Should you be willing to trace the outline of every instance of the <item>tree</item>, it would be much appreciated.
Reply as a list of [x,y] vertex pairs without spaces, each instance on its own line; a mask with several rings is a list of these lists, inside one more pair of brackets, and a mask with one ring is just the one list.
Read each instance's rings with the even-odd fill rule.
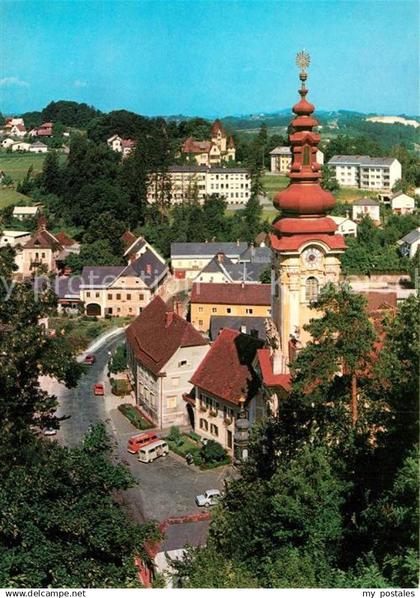
[[108,240],[99,239],[89,244],[83,244],[79,254],[70,253],[66,259],[66,264],[71,270],[73,274],[77,274],[81,272],[84,266],[114,266],[123,265],[124,263],[120,254],[116,254]]
[[57,195],[61,195],[61,174],[58,155],[53,151],[49,151],[46,156],[43,164],[43,168],[41,176],[41,186],[47,193],[51,193]]
[[108,243],[115,258],[119,258],[121,260],[124,250],[121,238],[127,228],[125,223],[119,218],[118,219],[110,212],[102,212],[97,219],[92,220],[84,236],[83,241],[86,243],[91,244],[100,241],[105,241]]
[[339,191],[340,187],[330,167],[326,163],[322,167],[322,174],[321,185],[324,189],[333,192]]

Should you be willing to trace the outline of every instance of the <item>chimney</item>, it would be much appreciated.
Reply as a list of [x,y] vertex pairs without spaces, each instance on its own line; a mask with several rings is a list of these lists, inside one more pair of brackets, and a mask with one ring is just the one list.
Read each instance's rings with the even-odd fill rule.
[[167,328],[171,325],[173,321],[174,313],[173,311],[167,311],[169,312],[165,312],[165,328]]
[[130,255],[129,258],[130,263],[132,263],[136,261],[136,257],[135,253],[134,253]]
[[46,230],[46,227],[47,223],[46,219],[44,215],[41,215],[38,220],[38,226],[39,230]]
[[146,267],[146,273],[149,275],[153,274],[152,273],[152,268],[151,264],[147,264]]
[[223,263],[224,259],[224,254],[223,252],[219,252],[216,254],[217,260],[219,263]]
[[247,332],[247,330],[246,325],[242,324],[240,327],[240,332],[244,334],[248,333]]
[[241,289],[245,289],[245,283],[243,282],[241,282]]

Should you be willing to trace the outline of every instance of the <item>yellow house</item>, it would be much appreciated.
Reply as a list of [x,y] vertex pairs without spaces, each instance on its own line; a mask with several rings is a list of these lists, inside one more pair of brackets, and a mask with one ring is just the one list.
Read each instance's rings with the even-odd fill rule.
[[271,286],[267,284],[219,283],[194,283],[192,288],[191,303],[191,322],[200,331],[208,331],[210,327],[210,320],[213,315],[220,315],[266,317],[271,316]]

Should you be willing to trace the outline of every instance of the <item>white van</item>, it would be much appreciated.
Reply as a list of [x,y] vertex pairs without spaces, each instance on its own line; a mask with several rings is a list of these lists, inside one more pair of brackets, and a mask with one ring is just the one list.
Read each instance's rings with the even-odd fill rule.
[[139,449],[138,454],[138,461],[146,463],[151,462],[158,458],[158,457],[165,456],[169,453],[169,448],[166,442],[162,440],[158,440],[144,446]]

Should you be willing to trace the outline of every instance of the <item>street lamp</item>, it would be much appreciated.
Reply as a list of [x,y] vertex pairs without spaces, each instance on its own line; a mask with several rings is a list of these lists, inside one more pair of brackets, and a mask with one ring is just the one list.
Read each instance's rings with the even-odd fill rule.
[[245,399],[242,395],[239,399],[240,411],[235,425],[234,444],[234,461],[239,464],[245,462],[248,457],[248,450],[249,434],[250,424],[244,407]]

